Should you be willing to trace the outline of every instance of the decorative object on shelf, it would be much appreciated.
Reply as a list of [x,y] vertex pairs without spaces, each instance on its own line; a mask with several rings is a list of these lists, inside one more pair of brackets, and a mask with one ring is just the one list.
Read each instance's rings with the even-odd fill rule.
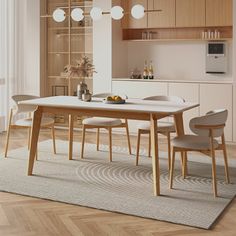
[[92,63],[90,58],[86,56],[82,56],[79,60],[75,61],[77,62],[77,65],[73,66],[74,65],[69,65],[65,66],[64,71],[64,72],[68,74],[68,77],[90,77],[94,74],[92,73],[98,73],[95,70],[94,65]]
[[82,96],[82,100],[85,102],[90,102],[92,98],[92,95],[88,89],[85,89],[83,92]]
[[142,79],[142,74],[141,76],[140,70],[139,70],[136,68],[134,68],[131,72],[130,80],[131,79]]
[[150,61],[148,75],[149,80],[150,79],[154,79],[154,73],[152,61]]
[[[93,7],[90,12],[91,13],[85,12],[79,7],[77,6],[72,6],[72,8],[74,8],[71,12],[70,17],[75,21],[79,21],[83,20],[85,16],[90,15],[91,17],[94,21],[99,20],[101,19],[103,15],[105,15],[110,14],[112,19],[117,20],[118,20],[122,19],[125,14],[131,14],[133,18],[138,19],[140,19],[144,17],[146,12],[158,12],[163,11],[159,9],[155,10],[145,10],[145,9],[142,5],[138,4],[137,4],[132,7],[131,12],[132,13],[128,13],[124,12],[124,9],[120,6],[113,6],[110,11],[104,11],[99,7]],[[59,7],[59,8],[55,9],[52,16],[50,15],[40,16],[46,18],[48,17],[52,17],[55,21],[60,23],[64,21],[68,15],[66,15],[66,13],[63,9]]]
[[79,83],[77,87],[77,95],[79,100],[82,100],[82,96],[87,89],[87,84],[83,81]]
[[143,79],[148,79],[148,71],[147,60],[145,60],[143,74]]

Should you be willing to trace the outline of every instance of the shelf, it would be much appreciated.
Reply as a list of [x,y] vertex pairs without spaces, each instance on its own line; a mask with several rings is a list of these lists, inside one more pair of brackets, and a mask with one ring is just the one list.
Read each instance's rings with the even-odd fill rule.
[[86,52],[83,51],[79,52],[48,52],[48,54],[56,54],[54,55],[66,54],[66,55],[71,53],[72,54],[92,54],[92,52]]
[[[48,76],[49,79],[68,79],[68,77],[64,76],[56,75],[58,76]],[[87,80],[91,80],[94,78],[90,77],[71,77],[71,79],[76,79]]]
[[[72,30],[87,29],[93,29],[93,26],[82,26],[80,27],[71,27],[70,29]],[[69,28],[70,27],[48,27],[48,30],[69,30]]]
[[[233,35],[231,26],[226,26],[228,27],[195,27],[175,28],[156,28],[152,29],[147,28],[139,29],[123,29],[123,40],[132,41],[146,42],[169,41],[217,41],[228,40],[232,39]],[[218,38],[202,38],[202,34],[203,32],[207,32],[209,31],[214,33],[216,31],[220,32],[220,37]],[[149,35],[153,36],[153,39],[143,39],[142,35],[143,36],[146,36]]]
[[188,39],[152,39],[148,40],[136,39],[125,40],[125,41],[140,42],[162,42],[177,41],[225,41],[232,40],[232,38],[224,38],[208,39],[204,39],[190,38]]

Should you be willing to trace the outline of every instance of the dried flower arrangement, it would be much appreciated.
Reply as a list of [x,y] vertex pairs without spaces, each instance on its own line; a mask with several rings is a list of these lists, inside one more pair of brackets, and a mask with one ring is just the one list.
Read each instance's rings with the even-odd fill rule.
[[92,77],[93,73],[98,73],[95,70],[94,66],[91,62],[90,58],[86,56],[82,56],[79,60],[76,61],[77,65],[73,66],[74,65],[69,65],[65,66],[64,71],[68,76],[69,77]]

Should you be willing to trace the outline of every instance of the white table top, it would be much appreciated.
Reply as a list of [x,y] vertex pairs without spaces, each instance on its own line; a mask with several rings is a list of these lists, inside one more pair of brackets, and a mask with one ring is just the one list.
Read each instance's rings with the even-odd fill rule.
[[156,113],[169,114],[173,114],[185,111],[193,108],[199,106],[199,103],[186,102],[182,104],[177,104],[172,102],[156,101],[151,101],[139,99],[127,99],[125,104],[104,104],[101,99],[93,98],[92,102],[86,102],[80,101],[77,97],[73,96],[56,96],[52,97],[48,97],[29,100],[23,101],[19,104],[33,105],[47,107],[75,108],[80,109],[101,110],[108,111],[112,111],[127,112],[125,111],[134,112],[148,113],[152,114]]

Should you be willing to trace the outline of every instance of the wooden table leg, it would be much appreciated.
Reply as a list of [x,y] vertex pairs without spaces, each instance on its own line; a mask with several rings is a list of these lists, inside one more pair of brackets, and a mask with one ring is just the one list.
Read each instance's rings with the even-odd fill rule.
[[[178,113],[174,115],[175,125],[177,136],[180,136],[185,134],[184,130],[183,117],[183,113]],[[187,173],[187,153],[181,152],[182,166],[182,174],[184,178],[186,177]]]
[[29,153],[28,170],[28,175],[32,175],[33,173],[33,169],[35,157],[37,150],[37,146],[39,134],[41,121],[42,115],[42,110],[39,106],[35,112],[34,112],[32,128],[31,133],[30,151]]
[[68,159],[71,160],[72,160],[73,152],[73,129],[74,121],[74,117],[73,115],[69,115],[69,149],[68,156],[69,154]]
[[153,175],[154,194],[155,196],[159,196],[160,194],[160,177],[159,162],[158,143],[157,123],[157,118],[153,115],[151,115],[150,118],[151,125],[150,129],[151,133],[151,139],[152,157]]

